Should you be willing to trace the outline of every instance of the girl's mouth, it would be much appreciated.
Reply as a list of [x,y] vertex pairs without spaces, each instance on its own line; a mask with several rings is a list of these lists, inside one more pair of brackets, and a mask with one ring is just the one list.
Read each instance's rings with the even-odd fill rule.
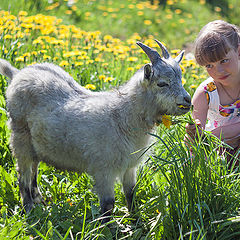
[[220,80],[224,80],[229,77],[229,74],[221,77],[219,77]]

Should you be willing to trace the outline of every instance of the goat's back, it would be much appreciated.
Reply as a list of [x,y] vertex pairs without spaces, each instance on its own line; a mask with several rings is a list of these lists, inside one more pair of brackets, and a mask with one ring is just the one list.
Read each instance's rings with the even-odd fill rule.
[[83,97],[87,95],[91,94],[91,92],[77,84],[70,75],[63,70],[59,67],[52,64],[46,63],[41,64],[36,64],[25,68],[21,70],[16,74],[14,76],[6,92],[8,109],[11,117],[17,118],[22,118],[28,114],[36,107],[40,105],[43,106],[49,106],[55,107],[62,104],[68,99],[75,96],[79,96]]

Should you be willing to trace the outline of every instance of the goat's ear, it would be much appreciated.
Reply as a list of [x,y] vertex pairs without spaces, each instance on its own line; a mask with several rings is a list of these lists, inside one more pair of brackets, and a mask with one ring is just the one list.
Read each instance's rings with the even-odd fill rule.
[[185,51],[184,50],[180,52],[180,53],[175,59],[176,62],[180,63],[183,57]]
[[153,72],[152,65],[150,64],[146,64],[144,67],[144,78],[148,80],[150,80],[153,74]]

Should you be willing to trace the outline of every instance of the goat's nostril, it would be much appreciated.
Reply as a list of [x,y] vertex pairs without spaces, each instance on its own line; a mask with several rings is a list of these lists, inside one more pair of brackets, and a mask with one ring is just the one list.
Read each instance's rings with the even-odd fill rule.
[[185,98],[184,96],[184,99],[186,102],[191,104],[191,97],[190,96],[186,96]]

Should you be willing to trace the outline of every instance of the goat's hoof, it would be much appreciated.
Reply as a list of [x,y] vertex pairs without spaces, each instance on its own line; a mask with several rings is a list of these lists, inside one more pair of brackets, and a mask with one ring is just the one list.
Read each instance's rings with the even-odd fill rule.
[[37,204],[42,203],[44,203],[44,201],[41,195],[40,194],[36,195],[33,199],[33,202]]
[[33,206],[33,203],[27,203],[29,204],[25,204],[21,212],[21,214],[29,214],[33,208],[34,204]]

